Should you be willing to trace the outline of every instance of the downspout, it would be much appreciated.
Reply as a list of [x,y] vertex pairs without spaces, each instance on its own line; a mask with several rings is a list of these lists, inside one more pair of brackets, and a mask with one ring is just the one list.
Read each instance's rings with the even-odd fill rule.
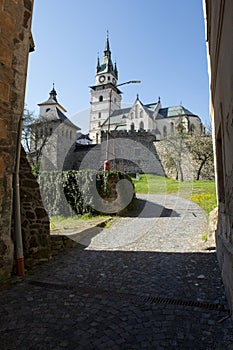
[[[14,228],[15,248],[16,268],[16,272],[18,276],[24,276],[25,272],[24,271],[24,260],[23,245],[21,225],[21,213],[20,192],[19,171],[20,167],[21,147],[21,143],[23,124],[23,112],[19,117],[18,132],[17,136],[16,153],[15,172],[13,178],[13,192],[14,224]],[[34,44],[33,37],[30,31],[29,38],[29,53],[34,51]],[[26,68],[27,73],[28,59],[27,57]],[[33,0],[32,5],[33,7]]]
[[13,183],[14,193],[14,225],[15,245],[16,267],[16,271],[18,276],[24,276],[24,264],[23,243],[22,239],[21,220],[21,214],[20,195],[19,172],[20,165],[21,147],[21,140],[23,121],[22,116],[20,116],[18,127],[17,143],[16,148],[16,156],[15,171],[13,180],[14,184]]

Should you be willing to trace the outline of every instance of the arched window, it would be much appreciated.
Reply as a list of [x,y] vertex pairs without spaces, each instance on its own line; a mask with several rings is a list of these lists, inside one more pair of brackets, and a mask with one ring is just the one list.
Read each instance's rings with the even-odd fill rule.
[[103,96],[101,96],[103,95],[99,96],[99,102],[102,102],[103,100]]
[[50,108],[48,108],[47,107],[46,112],[50,111]]
[[132,111],[130,115],[131,117],[132,120],[134,118],[133,113]]
[[140,123],[139,130],[144,130],[144,123],[141,121]]
[[101,112],[98,113],[98,117],[100,120],[101,116]]
[[195,132],[195,128],[194,124],[191,124],[190,129],[190,133],[192,136]]
[[51,137],[53,131],[52,127],[50,127],[50,132],[49,133]]
[[134,123],[132,123],[130,128],[132,132],[133,131],[135,130],[135,128]]
[[141,109],[140,114],[140,118],[143,118],[143,111]]
[[135,118],[138,118],[138,105],[135,105]]
[[167,137],[167,127],[165,125],[163,128],[163,136],[166,137]]
[[175,134],[174,133],[174,122],[171,122],[171,135]]

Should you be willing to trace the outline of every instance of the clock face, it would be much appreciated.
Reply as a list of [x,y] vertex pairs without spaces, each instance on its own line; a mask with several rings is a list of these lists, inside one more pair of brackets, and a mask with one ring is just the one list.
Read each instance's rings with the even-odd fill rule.
[[105,80],[105,76],[103,75],[102,74],[99,78],[99,82],[103,83]]

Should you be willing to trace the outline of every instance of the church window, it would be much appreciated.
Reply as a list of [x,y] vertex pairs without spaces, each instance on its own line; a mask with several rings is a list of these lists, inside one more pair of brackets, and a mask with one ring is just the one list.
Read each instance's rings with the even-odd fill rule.
[[103,100],[103,96],[101,96],[103,95],[99,96],[99,102],[102,102]]
[[143,118],[143,111],[141,109],[140,114],[140,118]]
[[98,127],[102,126],[101,125],[101,122],[98,122]]
[[99,112],[98,115],[99,118],[101,118],[101,112]]
[[167,127],[165,125],[163,128],[163,136],[166,137],[167,137]]
[[134,117],[133,112],[131,112],[130,116],[131,114],[131,119],[135,118]]
[[50,108],[48,108],[47,107],[46,112],[50,111]]
[[108,76],[108,81],[110,81],[110,76]]
[[135,109],[135,118],[138,118],[138,106],[136,104]]
[[139,130],[144,130],[144,123],[141,121],[140,123]]
[[191,124],[190,130],[190,134],[193,135],[195,132],[195,128],[194,124]]
[[173,136],[174,132],[174,122],[171,122],[171,133]]
[[52,127],[50,127],[49,132],[50,136],[51,136],[53,131]]
[[131,126],[131,131],[134,131],[135,129],[134,123],[132,123]]

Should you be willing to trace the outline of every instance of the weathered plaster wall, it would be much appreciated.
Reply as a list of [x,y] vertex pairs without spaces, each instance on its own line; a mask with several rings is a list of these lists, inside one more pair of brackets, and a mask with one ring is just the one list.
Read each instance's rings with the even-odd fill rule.
[[217,250],[217,254],[227,295],[231,310],[233,312],[233,213],[233,97],[232,93],[233,89],[233,25],[232,17],[233,15],[233,4],[232,0],[206,0],[202,2],[206,11],[207,23],[206,27],[210,80],[210,92],[211,98],[210,105],[211,115],[214,128],[216,167],[219,217],[216,234]]
[[0,0],[0,279],[10,275],[12,270],[13,260],[13,243],[11,239],[12,194],[12,179],[15,167],[16,149],[19,121],[23,113],[26,77],[28,57],[31,41],[31,31],[30,33],[33,0]]

